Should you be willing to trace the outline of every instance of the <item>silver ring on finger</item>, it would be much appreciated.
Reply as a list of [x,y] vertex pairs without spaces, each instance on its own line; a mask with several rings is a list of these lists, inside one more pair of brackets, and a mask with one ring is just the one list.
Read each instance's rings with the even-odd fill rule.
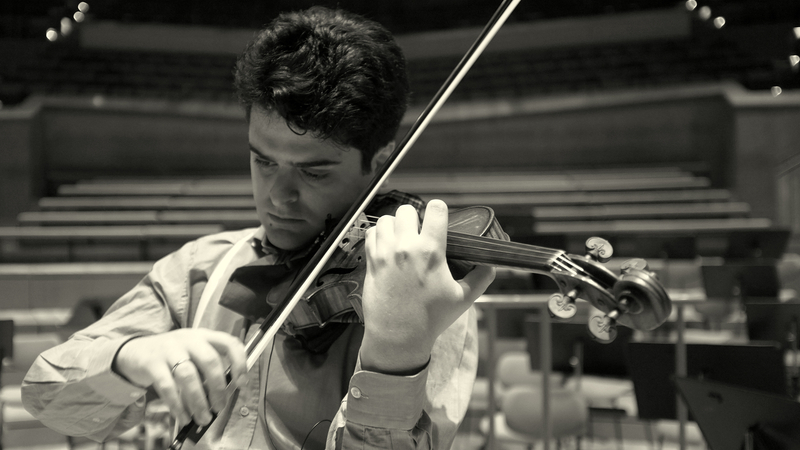
[[188,359],[184,359],[180,360],[173,365],[171,369],[171,372],[174,378],[175,375],[175,371],[176,369],[179,365],[190,361],[190,359],[186,358]]

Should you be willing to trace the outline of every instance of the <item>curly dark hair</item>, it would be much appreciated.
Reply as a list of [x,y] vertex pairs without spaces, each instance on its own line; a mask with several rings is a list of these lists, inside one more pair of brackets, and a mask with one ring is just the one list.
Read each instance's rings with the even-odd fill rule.
[[248,119],[254,105],[268,111],[274,111],[284,118],[292,130],[299,134],[309,132],[319,139],[329,139],[340,145],[354,147],[362,153],[362,169],[368,171],[374,153],[394,139],[407,106],[409,93],[405,59],[401,50],[388,30],[378,23],[352,13],[320,7],[313,7],[304,11],[283,13],[257,34],[238,59],[235,70],[235,87]]

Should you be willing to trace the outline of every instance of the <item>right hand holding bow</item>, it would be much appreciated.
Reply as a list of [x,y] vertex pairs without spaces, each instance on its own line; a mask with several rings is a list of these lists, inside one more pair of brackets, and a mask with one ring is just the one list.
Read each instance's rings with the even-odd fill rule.
[[245,350],[242,342],[227,333],[205,329],[180,329],[161,334],[139,337],[129,341],[121,347],[113,363],[112,369],[132,383],[145,388],[152,387],[169,408],[171,413],[181,425],[189,423],[192,417],[198,425],[206,425],[212,421],[210,409],[217,413],[224,408],[228,400],[225,395],[227,366],[230,366],[230,375],[237,388],[243,386],[246,380]]

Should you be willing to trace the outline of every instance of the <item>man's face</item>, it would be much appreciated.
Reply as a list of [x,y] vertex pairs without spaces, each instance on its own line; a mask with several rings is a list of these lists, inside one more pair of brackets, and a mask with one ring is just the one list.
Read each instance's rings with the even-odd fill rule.
[[360,152],[354,148],[338,146],[332,142],[319,140],[310,134],[298,135],[289,128],[284,119],[274,113],[264,111],[254,106],[251,112],[249,127],[250,163],[255,202],[260,222],[265,227],[268,240],[272,245],[285,250],[299,249],[312,242],[324,230],[326,218],[330,216],[338,221],[369,184],[377,163],[373,163],[372,171],[366,174],[362,173]]

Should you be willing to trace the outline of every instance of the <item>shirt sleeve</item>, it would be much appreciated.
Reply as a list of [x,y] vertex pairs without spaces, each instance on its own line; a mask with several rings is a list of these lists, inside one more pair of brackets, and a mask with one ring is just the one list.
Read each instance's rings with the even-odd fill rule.
[[29,370],[22,384],[22,399],[24,407],[45,425],[68,436],[84,436],[99,441],[118,435],[140,423],[144,419],[146,390],[130,383],[110,369],[120,346],[135,337],[165,332],[178,327],[189,296],[189,271],[196,247],[195,241],[157,262],[151,271],[134,288],[117,300],[102,318],[87,328],[76,333],[67,341],[41,354]]
[[468,406],[477,370],[478,350],[476,312],[471,308],[439,337],[434,346],[428,366],[417,374],[410,376],[393,376],[362,370],[359,362],[349,384],[349,389],[329,430],[327,450],[364,449],[449,449]]

